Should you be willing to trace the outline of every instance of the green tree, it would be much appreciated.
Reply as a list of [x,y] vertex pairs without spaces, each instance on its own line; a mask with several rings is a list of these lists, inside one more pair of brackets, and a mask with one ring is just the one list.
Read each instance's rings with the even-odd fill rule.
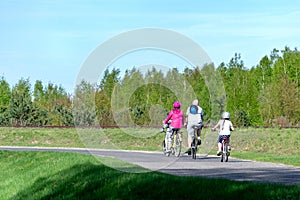
[[299,107],[300,103],[298,87],[296,82],[290,80],[290,78],[286,75],[280,76],[278,82],[274,81],[268,85],[264,92],[262,93],[261,98],[261,104],[260,108],[262,116],[266,123],[272,125],[273,121],[279,119],[277,118],[283,117],[292,124],[297,124],[300,119],[300,109]]
[[132,70],[126,70],[124,76],[120,81],[120,82],[116,84],[112,95],[111,102],[111,107],[114,118],[114,120],[118,126],[133,126],[137,124],[136,120],[133,116],[135,115],[134,112],[136,105],[140,105],[143,99],[144,93],[136,93],[137,90],[145,84],[143,75],[140,71],[135,68],[130,69]]
[[111,98],[116,85],[119,83],[120,79],[119,75],[121,70],[113,68],[110,72],[109,69],[105,69],[104,75],[99,85],[96,89],[95,98],[95,104],[97,108],[97,115],[99,122],[100,126],[111,125],[115,125],[114,117],[113,114],[111,106]]
[[11,98],[11,93],[9,84],[8,84],[4,78],[5,77],[1,77],[0,82],[0,125],[9,125],[9,119],[10,117],[8,109],[10,100]]
[[78,126],[93,126],[98,124],[97,119],[97,112],[95,104],[95,86],[94,86],[87,82],[86,81],[82,81],[79,85],[76,86],[75,93],[73,100],[73,107],[72,111],[74,119],[74,124]]
[[30,125],[30,117],[32,109],[32,105],[30,89],[31,85],[30,84],[29,79],[22,79],[12,88],[12,92],[9,106],[9,110],[12,122],[12,125],[19,125],[23,126]]

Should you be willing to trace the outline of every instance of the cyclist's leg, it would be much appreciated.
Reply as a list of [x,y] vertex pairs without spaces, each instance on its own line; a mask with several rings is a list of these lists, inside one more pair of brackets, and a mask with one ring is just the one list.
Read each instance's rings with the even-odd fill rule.
[[222,151],[222,135],[219,135],[218,138],[218,148],[217,155],[220,155]]
[[188,147],[191,148],[191,144],[193,140],[194,134],[194,129],[192,125],[193,124],[189,124],[188,123],[187,128],[188,138],[187,136],[188,142],[187,140],[188,144]]
[[228,135],[228,151],[231,151],[230,139],[230,135]]
[[191,153],[191,147],[192,139],[194,132],[194,130],[191,124],[187,124],[187,144],[188,148],[187,152],[189,156]]
[[197,128],[197,133],[198,145],[202,144],[201,143],[201,136],[202,126],[199,126],[198,130]]

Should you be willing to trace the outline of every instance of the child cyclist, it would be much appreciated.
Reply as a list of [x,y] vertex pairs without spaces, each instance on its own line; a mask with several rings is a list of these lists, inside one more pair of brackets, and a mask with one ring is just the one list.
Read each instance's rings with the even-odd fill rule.
[[223,136],[228,138],[228,148],[230,151],[230,143],[229,145],[230,139],[230,132],[234,130],[234,128],[232,122],[228,119],[230,119],[230,113],[228,112],[224,112],[222,115],[221,120],[217,123],[215,127],[212,128],[212,130],[216,130],[217,128],[219,129],[218,144],[218,150],[217,154],[218,156],[221,155],[222,152],[221,147],[222,149],[222,144],[221,144]]
[[[171,138],[173,129],[181,129],[183,124],[184,116],[184,115],[181,109],[180,110],[181,105],[178,101],[173,104],[173,108],[169,113],[167,117],[164,121],[164,125],[166,125],[171,119],[170,126],[170,127],[166,133],[166,138],[169,144],[170,144],[172,140]],[[170,149],[167,149],[167,151],[170,151]],[[166,145],[169,147],[170,147],[170,145]]]

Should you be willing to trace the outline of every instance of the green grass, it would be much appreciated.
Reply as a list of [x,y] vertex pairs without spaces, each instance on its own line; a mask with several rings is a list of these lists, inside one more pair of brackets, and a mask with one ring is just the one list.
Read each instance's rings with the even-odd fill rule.
[[[247,199],[300,199],[300,186],[290,186],[271,184],[262,184],[247,182],[238,182],[221,179],[209,179],[194,177],[181,177],[164,174],[158,172],[144,173],[128,173],[113,169],[106,166],[97,161],[94,156],[73,153],[39,152],[22,152],[0,151],[0,164],[1,168],[0,179],[0,200],[12,199],[16,200],[55,199],[158,199]],[[134,168],[138,169],[140,167],[124,163],[124,168]],[[120,161],[111,159],[111,162],[122,162]]]
[[[48,128],[0,128],[0,145],[17,146],[33,146],[56,147],[70,147],[107,148],[130,150],[138,150],[161,151],[161,143],[164,137],[164,133],[159,133],[159,129],[134,128],[120,129],[94,129],[56,128],[52,129]],[[300,129],[281,129],[275,128],[261,129],[249,128],[237,129],[231,135],[232,156],[238,158],[288,164],[289,165],[300,166]],[[217,147],[216,139],[217,137],[217,132],[213,132],[208,128],[204,128],[202,133],[203,138],[209,138],[211,144],[207,146],[204,142],[200,148],[200,153],[208,153],[215,154]],[[182,128],[184,145],[186,148],[186,138],[187,134],[185,129]],[[204,147],[210,147],[207,149]]]

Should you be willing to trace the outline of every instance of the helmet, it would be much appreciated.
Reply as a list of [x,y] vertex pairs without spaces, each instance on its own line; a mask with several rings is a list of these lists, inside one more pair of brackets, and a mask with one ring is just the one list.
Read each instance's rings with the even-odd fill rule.
[[229,119],[230,117],[230,113],[228,112],[223,112],[222,114],[222,118],[225,119]]
[[179,103],[178,101],[174,103],[173,106],[175,108],[180,108],[181,105],[180,102]]

